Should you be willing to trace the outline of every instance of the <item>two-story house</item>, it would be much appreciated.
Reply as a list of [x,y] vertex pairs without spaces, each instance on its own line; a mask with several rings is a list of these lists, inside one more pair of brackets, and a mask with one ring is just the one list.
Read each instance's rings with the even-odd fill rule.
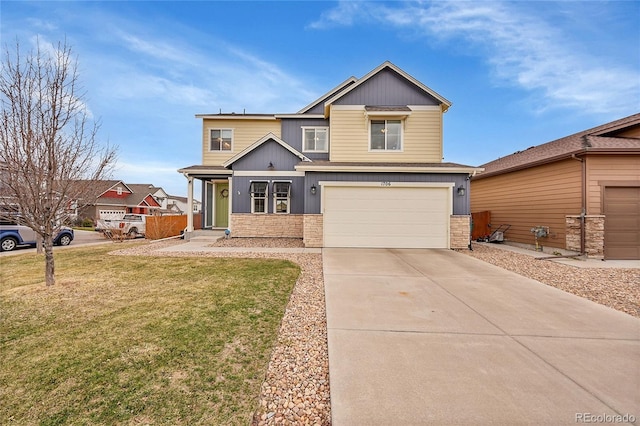
[[[307,247],[446,248],[466,248],[470,240],[469,178],[481,169],[464,165],[443,162],[443,115],[451,105],[449,101],[390,62],[385,62],[360,79],[350,78],[296,113],[288,114],[198,114],[203,124],[202,164],[178,170],[188,179],[188,199],[193,200],[193,179],[202,180],[203,222],[205,228],[229,228],[233,237],[283,237],[302,238]],[[188,233],[194,230],[189,222]]]

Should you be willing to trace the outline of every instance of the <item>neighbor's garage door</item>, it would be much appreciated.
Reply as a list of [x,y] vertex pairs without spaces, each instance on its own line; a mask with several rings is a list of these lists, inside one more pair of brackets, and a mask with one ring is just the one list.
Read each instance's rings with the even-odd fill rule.
[[324,197],[323,204],[324,218],[323,223],[325,247],[413,248],[449,248],[449,220],[451,209],[451,187],[349,186],[327,186],[323,188]]
[[604,194],[605,232],[605,259],[640,259],[640,187],[606,187]]

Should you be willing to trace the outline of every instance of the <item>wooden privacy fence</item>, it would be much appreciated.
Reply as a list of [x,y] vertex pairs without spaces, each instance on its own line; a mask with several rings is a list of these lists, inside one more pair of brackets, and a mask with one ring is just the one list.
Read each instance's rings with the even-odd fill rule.
[[[174,216],[149,216],[146,220],[146,231],[145,236],[146,238],[155,240],[180,235],[187,225],[187,215],[176,215]],[[201,229],[201,215],[197,214],[194,217],[194,229]]]
[[483,211],[481,212],[476,212],[471,214],[472,218],[472,240],[475,240],[479,238],[489,236],[491,233],[491,211]]

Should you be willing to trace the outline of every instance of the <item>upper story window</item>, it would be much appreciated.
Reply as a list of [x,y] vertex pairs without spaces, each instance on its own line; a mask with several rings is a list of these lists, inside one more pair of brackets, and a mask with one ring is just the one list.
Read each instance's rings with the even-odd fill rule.
[[268,182],[251,182],[250,186],[251,202],[251,213],[267,213],[267,204]]
[[274,209],[274,213],[290,213],[290,196],[291,182],[274,182],[273,185]]
[[302,127],[303,135],[303,152],[328,152],[328,138],[329,136],[328,127]]
[[210,129],[210,144],[209,151],[232,151],[233,129]]
[[118,195],[122,195],[123,193],[123,188],[120,186],[119,185],[116,189],[117,196]]
[[401,120],[371,120],[370,131],[370,151],[402,151],[402,124]]

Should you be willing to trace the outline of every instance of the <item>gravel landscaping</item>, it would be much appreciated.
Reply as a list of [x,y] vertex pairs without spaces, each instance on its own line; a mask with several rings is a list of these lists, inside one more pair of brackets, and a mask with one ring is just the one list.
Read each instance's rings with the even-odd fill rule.
[[558,263],[548,260],[540,260],[528,255],[505,250],[491,245],[474,243],[471,250],[458,250],[460,252],[551,286],[640,318],[640,269],[604,268],[581,268]]
[[[281,325],[277,344],[274,349],[261,391],[258,409],[254,416],[253,425],[293,425],[303,424],[326,425],[331,424],[327,337],[322,258],[321,254],[305,254],[242,252],[227,253],[221,252],[158,252],[159,248],[184,243],[181,241],[167,241],[119,250],[113,254],[126,255],[181,256],[236,257],[253,257],[287,259],[301,266],[301,274],[294,288]],[[516,253],[488,245],[474,244],[472,250],[459,250],[459,252],[621,311],[640,318],[640,269],[623,269],[579,268],[537,259],[529,255]],[[300,239],[239,238],[222,239],[210,245],[217,247],[264,247],[281,248],[304,247]]]

